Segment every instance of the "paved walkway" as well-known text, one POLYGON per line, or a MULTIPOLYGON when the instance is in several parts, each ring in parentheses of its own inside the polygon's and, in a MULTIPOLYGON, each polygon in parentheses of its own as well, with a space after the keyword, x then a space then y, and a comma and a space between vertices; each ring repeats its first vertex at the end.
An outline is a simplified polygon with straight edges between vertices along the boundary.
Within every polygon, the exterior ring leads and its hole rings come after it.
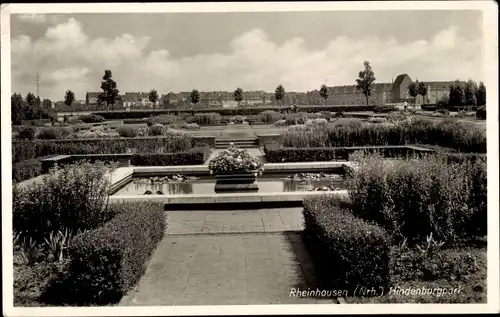
POLYGON ((316 289, 312 264, 298 231, 302 226, 301 208, 277 209, 238 211, 174 211, 166 213, 167 232, 153 256, 144 275, 133 292, 124 297, 120 305, 124 306, 135 305, 214 305, 259 304, 309 304, 316 303, 331 304, 333 299, 303 298, 290 296, 291 288, 316 289))

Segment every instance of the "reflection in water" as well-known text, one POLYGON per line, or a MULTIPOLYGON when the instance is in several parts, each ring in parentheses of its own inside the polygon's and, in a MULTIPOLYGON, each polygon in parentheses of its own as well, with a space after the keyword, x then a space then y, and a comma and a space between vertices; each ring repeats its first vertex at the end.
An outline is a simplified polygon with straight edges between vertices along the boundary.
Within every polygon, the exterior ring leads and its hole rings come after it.
MULTIPOLYGON (((175 182, 160 184, 152 184, 141 182, 132 182, 126 185, 114 194, 117 195, 142 195, 149 189, 154 195, 161 191, 164 195, 207 194, 214 194, 215 179, 210 178, 208 179, 200 179, 192 181, 180 182, 175 182)), ((345 183, 343 178, 312 180, 306 180, 302 181, 286 179, 279 177, 263 177, 256 180, 259 187, 259 192, 299 192, 308 191, 318 187, 331 187, 339 189, 345 189, 345 183)))
POLYGON ((161 192, 166 195, 187 194, 193 194, 193 182, 184 182, 170 183, 160 184, 158 183, 154 184, 150 184, 133 182, 128 184, 124 188, 120 189, 117 193, 124 194, 144 194, 148 190, 154 193, 161 192))

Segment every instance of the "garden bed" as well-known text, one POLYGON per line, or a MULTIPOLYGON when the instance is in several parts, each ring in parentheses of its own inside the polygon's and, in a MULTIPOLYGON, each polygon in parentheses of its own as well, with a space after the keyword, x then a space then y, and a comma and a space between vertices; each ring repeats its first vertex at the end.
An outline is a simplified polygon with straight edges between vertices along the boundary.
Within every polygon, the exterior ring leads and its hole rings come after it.
POLYGON ((421 159, 416 158, 395 162, 388 169, 379 155, 372 155, 361 157, 357 169, 349 171, 347 178, 348 198, 325 196, 306 199, 304 203, 304 216, 305 222, 304 239, 315 262, 319 281, 324 283, 323 288, 344 289, 349 291, 346 302, 484 302, 486 298, 486 220, 487 216, 486 201, 486 165, 484 160, 463 160, 459 162, 449 162, 446 157, 438 155, 421 159), (406 287, 417 288, 456 288, 462 287, 461 293, 440 296, 432 295, 406 296, 400 294, 406 287), (359 293, 359 284, 370 290, 371 286, 376 290, 370 294, 359 293))
POLYGON ((19 188, 15 187, 13 192, 14 270, 14 306, 80 306, 116 304, 124 293, 131 289, 144 272, 149 257, 163 236, 165 228, 163 205, 154 202, 128 203, 115 203, 108 206, 109 179, 105 176, 107 169, 101 164, 93 165, 85 163, 66 168, 55 174, 46 175, 43 182, 19 188))

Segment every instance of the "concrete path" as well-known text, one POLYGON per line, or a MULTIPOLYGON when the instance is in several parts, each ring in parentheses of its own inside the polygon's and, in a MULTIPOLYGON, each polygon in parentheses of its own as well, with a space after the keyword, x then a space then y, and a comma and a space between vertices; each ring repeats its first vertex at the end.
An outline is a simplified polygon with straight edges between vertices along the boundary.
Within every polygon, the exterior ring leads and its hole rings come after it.
POLYGON ((284 208, 272 209, 250 210, 242 210, 226 211, 222 210, 208 211, 169 211, 166 217, 168 234, 196 234, 219 233, 266 233, 292 231, 299 231, 303 229, 303 224, 302 207, 298 208, 284 208))
POLYGON ((298 231, 279 232, 287 230, 300 230, 302 223, 300 208, 274 210, 216 211, 169 212, 166 214, 167 230, 165 237, 160 243, 137 287, 122 299, 120 306, 160 305, 164 306, 181 305, 310 304, 314 303, 331 304, 334 300, 326 298, 305 298, 290 296, 291 289, 315 289, 316 285, 311 260, 298 231))

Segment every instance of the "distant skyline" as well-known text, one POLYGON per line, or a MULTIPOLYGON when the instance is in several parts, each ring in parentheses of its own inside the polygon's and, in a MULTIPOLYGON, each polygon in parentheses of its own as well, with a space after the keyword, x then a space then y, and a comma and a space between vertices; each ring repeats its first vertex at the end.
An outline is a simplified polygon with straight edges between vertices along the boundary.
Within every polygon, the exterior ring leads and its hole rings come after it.
POLYGON ((84 99, 86 91, 99 91, 101 78, 106 68, 111 70, 121 93, 155 89, 162 93, 197 90, 204 91, 233 91, 237 86, 245 90, 263 90, 271 92, 281 83, 287 91, 305 91, 317 89, 322 85, 352 85, 365 60, 370 61, 378 82, 389 82, 401 73, 407 73, 414 80, 431 81, 468 80, 484 80, 482 56, 483 46, 482 18, 481 11, 464 10, 460 11, 353 11, 214 13, 128 13, 11 15, 12 92, 36 92, 36 72, 40 73, 40 96, 54 100, 62 100, 66 89, 74 90, 77 99, 84 99))

